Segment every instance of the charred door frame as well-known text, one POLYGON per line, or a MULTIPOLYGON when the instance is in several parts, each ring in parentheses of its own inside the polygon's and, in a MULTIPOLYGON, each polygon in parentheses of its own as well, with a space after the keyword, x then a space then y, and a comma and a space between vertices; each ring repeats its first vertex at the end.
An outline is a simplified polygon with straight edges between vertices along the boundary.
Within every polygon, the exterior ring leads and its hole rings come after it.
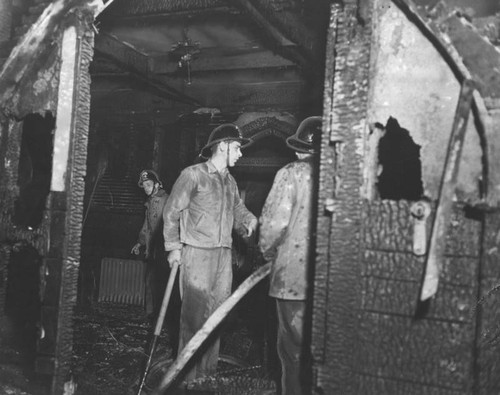
POLYGON ((51 394, 62 394, 69 378, 73 348, 73 312, 76 302, 81 240, 85 172, 86 168, 87 143, 90 109, 90 76, 88 70, 93 54, 94 31, 92 25, 97 9, 97 3, 79 4, 61 2, 49 5, 38 21, 14 49, 5 64, 0 75, 0 84, 3 88, 1 140, 8 145, 0 151, 5 168, 1 180, 1 223, 0 230, 4 252, 0 255, 2 269, 9 258, 9 243, 22 241, 35 248, 43 258, 41 273, 41 325, 36 364, 37 371, 51 376, 51 394), (13 223, 14 203, 18 196, 17 177, 22 129, 22 120, 27 114, 46 111, 56 113, 56 133, 53 158, 60 158, 52 165, 52 185, 46 203, 42 222, 37 229, 19 228, 13 223), (68 48, 63 48, 64 34, 68 34, 68 48), (58 182, 54 179, 55 173, 59 175, 58 182))
POLYGON ((54 289, 60 289, 58 297, 51 306, 46 304, 42 307, 42 326, 43 320, 44 308, 48 310, 48 319, 57 325, 56 340, 54 349, 55 363, 52 384, 52 393, 61 393, 70 372, 73 347, 73 311, 76 304, 81 242, 86 165, 88 135, 90 112, 90 76, 88 70, 93 54, 93 33, 88 23, 79 19, 74 21, 77 33, 74 81, 72 81, 74 92, 72 97, 64 98, 59 96, 58 100, 64 99, 73 101, 71 128, 69 132, 69 155, 66 166, 65 188, 58 192, 51 192, 49 207, 51 222, 48 253, 44 261, 47 274, 45 288, 45 301, 54 289), (61 274, 50 277, 51 267, 61 274))
POLYGON ((358 279, 360 275, 361 251, 359 247, 362 224, 363 201, 361 197, 363 152, 363 134, 366 125, 371 41, 371 9, 366 5, 371 5, 371 1, 367 0, 363 8, 364 21, 360 21, 356 2, 345 2, 343 7, 337 3, 332 4, 326 52, 326 61, 323 124, 319 178, 316 254, 316 262, 314 270, 313 323, 312 331, 313 393, 353 393, 352 373, 355 362, 353 351, 356 343, 357 313, 360 295, 358 279))

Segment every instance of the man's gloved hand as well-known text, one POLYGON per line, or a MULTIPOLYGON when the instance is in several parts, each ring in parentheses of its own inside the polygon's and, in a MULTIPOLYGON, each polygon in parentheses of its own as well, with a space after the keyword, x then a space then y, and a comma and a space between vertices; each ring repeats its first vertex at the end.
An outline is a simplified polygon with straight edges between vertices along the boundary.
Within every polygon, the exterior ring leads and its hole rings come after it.
POLYGON ((140 253, 141 244, 140 243, 136 243, 132 248, 131 250, 131 254, 137 255, 141 254, 140 253))
POLYGON ((179 266, 181 263, 181 249, 177 249, 169 252, 167 259, 170 267, 171 268, 173 267, 174 263, 177 263, 179 266))

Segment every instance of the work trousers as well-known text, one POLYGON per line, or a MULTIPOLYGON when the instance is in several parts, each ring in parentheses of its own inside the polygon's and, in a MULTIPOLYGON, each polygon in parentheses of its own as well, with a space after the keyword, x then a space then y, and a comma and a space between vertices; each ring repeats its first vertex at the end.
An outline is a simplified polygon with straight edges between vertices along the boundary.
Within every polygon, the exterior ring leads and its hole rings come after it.
MULTIPOLYGON (((209 249, 193 247, 185 244, 182 249, 180 272, 180 288, 182 301, 180 319, 179 354, 189 341, 203 325, 212 313, 230 296, 232 281, 232 260, 231 249, 222 247, 209 249)), ((185 381, 216 374, 220 342, 218 336, 208 338, 200 351, 193 356, 193 361, 189 364, 190 368, 184 379, 185 381)))
POLYGON ((278 321, 277 350, 282 369, 281 384, 282 388, 281 395, 299 395, 303 394, 303 387, 301 369, 301 356, 303 344, 303 337, 304 315, 306 302, 301 300, 292 300, 276 299, 278 321))

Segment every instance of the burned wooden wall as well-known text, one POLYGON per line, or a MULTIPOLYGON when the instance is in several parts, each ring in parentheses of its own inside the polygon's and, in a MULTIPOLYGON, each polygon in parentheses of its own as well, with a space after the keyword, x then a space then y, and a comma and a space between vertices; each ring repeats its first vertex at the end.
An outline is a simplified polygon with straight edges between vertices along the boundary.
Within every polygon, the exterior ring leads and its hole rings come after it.
MULTIPOLYGON (((478 135, 478 123, 472 125, 463 174, 468 172, 473 176, 462 179, 451 215, 446 221, 445 253, 440 278, 441 284, 436 296, 425 302, 418 300, 427 257, 413 251, 415 222, 411 212, 412 202, 405 200, 380 200, 378 193, 370 194, 365 191, 377 187, 377 161, 371 163, 367 156, 379 156, 370 152, 369 142, 373 124, 374 106, 380 108, 392 99, 381 95, 374 104, 373 84, 385 70, 379 47, 373 45, 381 27, 372 18, 386 11, 370 12, 376 1, 366 1, 361 16, 354 3, 345 2, 344 7, 333 4, 327 51, 323 133, 320 167, 312 330, 313 392, 320 394, 489 394, 498 392, 498 363, 495 355, 498 351, 498 271, 497 267, 498 219, 495 207, 474 204, 479 195, 477 177, 483 172, 485 149, 478 135), (376 175, 368 186, 364 174, 372 170, 376 175)), ((420 155, 423 166, 436 168, 423 173, 424 192, 434 210, 438 199, 437 188, 428 185, 437 184, 444 164, 444 145, 433 146, 429 155, 430 144, 420 155)), ((415 100, 424 101, 405 106, 396 101, 395 109, 401 104, 401 115, 417 125, 414 129, 420 132, 425 129, 412 111, 430 98, 416 90, 415 100)), ((384 86, 377 86, 385 92, 396 91, 404 98, 404 83, 398 78, 389 75, 384 86)), ((408 49, 399 41, 404 33, 400 30, 390 37, 395 43, 395 56, 408 49)), ((411 79, 411 72, 404 70, 413 66, 402 64, 401 77, 411 79)), ((439 128, 440 138, 449 139, 449 128, 439 128)), ((427 242, 434 214, 432 210, 427 222, 427 242)), ((447 95, 429 100, 450 100, 447 95)), ((400 12, 396 7, 389 15, 400 12)), ((445 116, 453 118, 453 111, 445 116)), ((424 138, 417 143, 427 142, 424 138)))
POLYGON ((326 56, 323 135, 321 149, 318 204, 316 262, 314 270, 314 291, 312 327, 313 388, 317 393, 334 394, 356 394, 353 377, 357 361, 353 350, 357 348, 358 313, 361 297, 359 280, 361 271, 361 252, 359 248, 361 234, 362 204, 360 193, 362 182, 362 132, 364 128, 366 109, 366 99, 369 79, 370 41, 370 14, 366 15, 365 26, 357 22, 357 4, 347 3, 343 8, 338 4, 332 5, 329 33, 326 56))
MULTIPOLYGON (((468 213, 463 206, 456 206, 447 231, 445 260, 443 264, 440 291, 431 301, 421 302, 419 298, 425 256, 416 256, 413 251, 414 221, 410 211, 410 203, 406 201, 386 201, 366 202, 364 209, 361 270, 361 297, 358 315, 359 323, 358 336, 355 350, 357 363, 355 374, 358 385, 357 393, 462 394, 472 393, 476 342, 476 308, 479 284, 478 279, 480 263, 482 225, 482 213, 468 213)), ((432 221, 432 214, 427 222, 428 228, 432 221)))
POLYGON ((479 284, 478 300, 476 305, 477 319, 476 369, 475 376, 475 393, 482 395, 500 393, 500 362, 498 357, 500 349, 499 335, 500 331, 500 313, 499 304, 500 300, 499 289, 500 281, 499 252, 498 247, 499 243, 500 219, 498 212, 493 211, 486 214, 483 226, 483 242, 481 252, 481 265, 478 272, 479 284))
MULTIPOLYGON (((96 11, 96 5, 78 2, 54 2, 48 6, 38 20, 20 40, 5 63, 0 75, 2 122, 1 137, 4 144, 2 151, 1 193, 3 198, 1 204, 1 242, 11 248, 24 245, 35 250, 41 259, 39 288, 41 306, 38 312, 39 327, 37 345, 36 370, 51 378, 51 393, 62 393, 65 382, 69 380, 72 351, 73 311, 76 301, 77 280, 80 255, 80 241, 83 210, 84 177, 86 168, 87 140, 90 106, 90 80, 88 69, 93 53, 93 31, 91 27, 96 11), (23 121, 31 114, 45 115, 48 111, 57 119, 53 134, 48 134, 52 151, 48 161, 52 162, 50 186, 40 206, 42 220, 37 227, 29 223, 16 223, 15 208, 19 202, 24 164, 20 162, 23 156, 23 121)), ((9 263, 4 261, 12 257, 12 253, 2 255, 2 266, 9 263)))

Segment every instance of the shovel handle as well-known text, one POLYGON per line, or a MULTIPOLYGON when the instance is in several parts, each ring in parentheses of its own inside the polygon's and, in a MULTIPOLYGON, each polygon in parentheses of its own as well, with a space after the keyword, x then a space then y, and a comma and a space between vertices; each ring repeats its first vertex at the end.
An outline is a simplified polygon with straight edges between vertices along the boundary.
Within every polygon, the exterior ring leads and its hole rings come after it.
POLYGON ((152 358, 156 348, 157 340, 161 332, 164 320, 169 303, 172 291, 179 265, 176 261, 172 266, 164 296, 159 314, 157 320, 152 341, 150 347, 148 355, 148 359, 146 365, 138 390, 137 395, 142 395, 142 390, 144 386, 147 375, 151 364, 152 358))
POLYGON ((176 276, 179 266, 179 262, 175 262, 172 266, 165 292, 161 307, 156 324, 154 332, 155 337, 160 335, 166 313, 169 303, 172 292, 173 286, 175 282, 176 276))
POLYGON ((157 388, 152 391, 151 395, 159 395, 163 393, 177 377, 180 372, 195 353, 212 332, 229 313, 232 309, 252 288, 267 276, 268 276, 271 270, 271 263, 269 262, 252 273, 212 314, 194 336, 189 341, 173 363, 163 377, 161 382, 157 388))

